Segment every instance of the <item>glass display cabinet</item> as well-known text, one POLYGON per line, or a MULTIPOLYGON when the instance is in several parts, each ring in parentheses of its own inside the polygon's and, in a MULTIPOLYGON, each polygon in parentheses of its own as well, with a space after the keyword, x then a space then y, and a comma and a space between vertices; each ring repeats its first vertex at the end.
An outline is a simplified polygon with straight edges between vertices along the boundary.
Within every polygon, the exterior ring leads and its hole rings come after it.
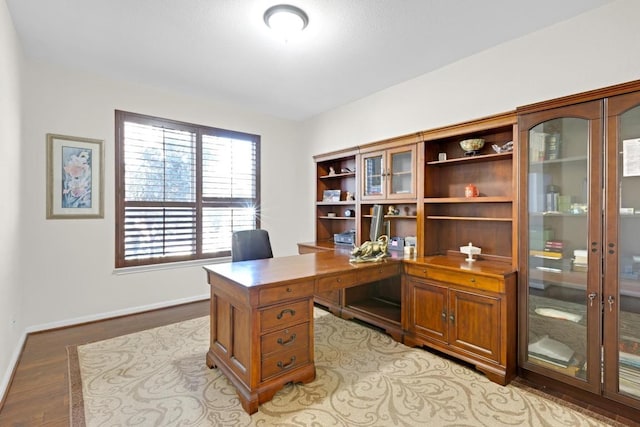
POLYGON ((520 206, 521 240, 519 244, 520 280, 520 366, 562 382, 636 406, 640 397, 640 239, 640 128, 640 92, 530 112, 519 117, 521 150, 520 167, 520 194, 525 195, 520 206))

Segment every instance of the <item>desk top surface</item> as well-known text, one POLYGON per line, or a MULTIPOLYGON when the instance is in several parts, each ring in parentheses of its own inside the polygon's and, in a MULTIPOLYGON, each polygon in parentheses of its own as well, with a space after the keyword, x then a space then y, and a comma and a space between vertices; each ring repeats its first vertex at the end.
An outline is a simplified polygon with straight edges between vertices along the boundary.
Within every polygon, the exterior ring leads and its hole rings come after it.
POLYGON ((376 263, 350 263, 348 254, 330 251, 257 260, 205 265, 204 269, 209 273, 223 277, 246 287, 250 287, 301 280, 307 278, 314 278, 339 273, 343 273, 371 268, 389 263, 400 263, 400 259, 388 258, 376 263))

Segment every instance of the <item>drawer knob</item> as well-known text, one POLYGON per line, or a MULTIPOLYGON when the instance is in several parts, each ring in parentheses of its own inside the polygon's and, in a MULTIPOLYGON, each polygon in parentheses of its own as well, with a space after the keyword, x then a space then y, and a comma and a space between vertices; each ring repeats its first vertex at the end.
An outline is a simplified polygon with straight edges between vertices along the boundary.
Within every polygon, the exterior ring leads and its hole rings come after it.
POLYGON ((279 338, 277 339, 277 343, 283 346, 291 345, 296 339, 296 335, 295 333, 286 341, 282 339, 284 338, 279 338))
POLYGON ((471 278, 470 281, 471 283, 475 283, 476 281, 476 279, 475 278, 471 278))
POLYGON ((281 361, 278 361, 277 364, 278 367, 283 370, 287 369, 293 366, 295 362, 296 358, 296 356, 293 356, 289 359, 291 360, 287 363, 286 364, 281 361))
POLYGON ((292 288, 288 287, 286 288, 286 292, 290 293, 291 292, 293 291, 292 288))
POLYGON ((337 278, 336 280, 339 284, 341 282, 341 278, 337 278))
POLYGON ((277 319, 279 320, 283 318, 283 317, 287 312, 291 314, 291 316, 295 316, 296 313, 295 310, 287 308, 288 309, 284 309, 277 315, 277 319))

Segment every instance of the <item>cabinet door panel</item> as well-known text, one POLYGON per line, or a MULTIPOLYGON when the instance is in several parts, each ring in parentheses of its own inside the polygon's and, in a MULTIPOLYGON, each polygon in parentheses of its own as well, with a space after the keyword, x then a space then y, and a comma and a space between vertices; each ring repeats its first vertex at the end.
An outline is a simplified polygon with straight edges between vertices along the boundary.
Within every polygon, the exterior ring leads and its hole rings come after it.
POLYGON ((447 344, 448 340, 447 317, 448 319, 447 304, 447 297, 448 291, 447 287, 415 281, 410 279, 409 283, 410 297, 410 330, 417 335, 447 344))
POLYGON ((521 194, 526 195, 520 209, 521 240, 519 245, 520 275, 522 281, 520 315, 520 351, 521 365, 585 389, 598 392, 600 385, 601 278, 602 268, 602 179, 603 175, 602 152, 602 121, 603 101, 599 100, 525 115, 519 119, 520 139, 522 143, 520 168, 521 194))
POLYGON ((604 353, 605 363, 604 378, 605 390, 626 403, 638 405, 640 397, 640 239, 640 190, 640 160, 640 92, 610 98, 608 105, 608 139, 607 166, 613 172, 608 175, 607 187, 606 216, 605 276, 603 293, 604 307, 604 353))
POLYGON ((493 297, 457 290, 450 290, 450 308, 449 319, 450 341, 451 345, 461 348, 496 362, 500 362, 500 298, 493 297))
POLYGON ((380 199, 384 198, 384 152, 376 152, 363 155, 362 160, 362 199, 380 199))

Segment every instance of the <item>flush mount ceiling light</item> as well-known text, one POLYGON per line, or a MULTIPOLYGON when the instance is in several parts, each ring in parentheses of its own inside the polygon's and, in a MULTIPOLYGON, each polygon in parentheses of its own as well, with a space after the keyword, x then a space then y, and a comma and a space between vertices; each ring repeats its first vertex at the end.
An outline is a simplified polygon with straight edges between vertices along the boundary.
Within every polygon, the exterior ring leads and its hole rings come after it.
POLYGON ((293 36, 302 31, 308 24, 308 16, 303 10, 295 6, 284 4, 280 4, 271 7, 264 12, 264 23, 286 41, 287 41, 293 36))

